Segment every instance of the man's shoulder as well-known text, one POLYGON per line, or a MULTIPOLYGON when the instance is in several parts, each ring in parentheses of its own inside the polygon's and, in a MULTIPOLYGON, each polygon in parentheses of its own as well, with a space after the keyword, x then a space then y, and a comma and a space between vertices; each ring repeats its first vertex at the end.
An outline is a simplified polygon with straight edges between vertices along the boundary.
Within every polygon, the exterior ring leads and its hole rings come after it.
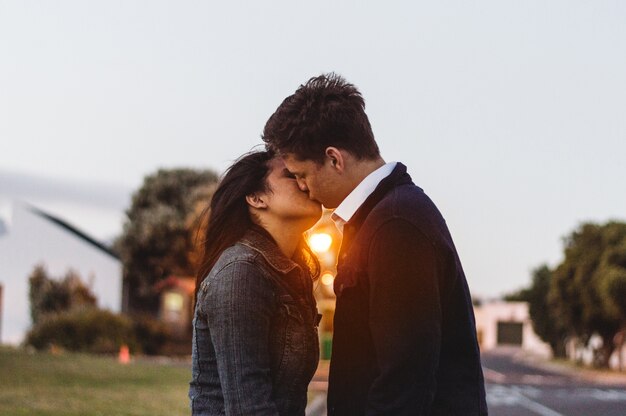
POLYGON ((411 183, 398 186, 390 190, 371 211, 368 220, 372 219, 382 221, 392 218, 404 219, 410 222, 429 215, 438 214, 438 210, 433 202, 423 190, 422 188, 411 183))
POLYGON ((369 241, 375 238, 375 234, 383 230, 387 227, 392 227, 399 222, 407 227, 415 229, 415 231, 427 236, 431 239, 436 239, 446 227, 445 221, 434 203, 421 188, 413 184, 403 184, 389 191, 373 208, 364 220, 360 233, 362 237, 369 241))

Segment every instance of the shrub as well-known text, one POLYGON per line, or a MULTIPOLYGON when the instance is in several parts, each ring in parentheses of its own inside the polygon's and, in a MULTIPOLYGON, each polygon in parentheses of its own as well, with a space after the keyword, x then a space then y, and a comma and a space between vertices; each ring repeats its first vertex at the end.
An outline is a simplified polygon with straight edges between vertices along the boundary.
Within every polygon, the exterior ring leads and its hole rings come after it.
POLYGON ((133 328, 133 322, 126 317, 108 311, 95 308, 86 308, 45 315, 38 323, 33 326, 27 335, 25 343, 41 350, 54 346, 58 346, 68 350, 95 353, 116 353, 123 344, 128 345, 131 350, 136 352, 139 350, 133 328))
POLYGON ((169 334, 165 325, 161 322, 147 315, 140 315, 133 318, 133 328, 137 343, 139 344, 143 353, 150 355, 158 354, 165 343, 169 339, 169 334))
POLYGON ((144 353, 150 355, 158 354, 169 337, 166 327, 159 321, 148 316, 141 316, 131 319, 123 315, 91 307, 43 315, 37 324, 33 326, 27 335, 25 343, 34 347, 39 350, 46 349, 53 346, 75 351, 104 354, 113 354, 119 351, 120 345, 127 344, 133 353, 144 353))
POLYGON ((32 322, 35 324, 47 314, 54 314, 73 309, 96 306, 97 301, 95 296, 92 292, 82 281, 79 275, 74 270, 68 270, 63 278, 53 278, 48 275, 43 265, 37 265, 34 269, 29 278, 29 297, 32 322))

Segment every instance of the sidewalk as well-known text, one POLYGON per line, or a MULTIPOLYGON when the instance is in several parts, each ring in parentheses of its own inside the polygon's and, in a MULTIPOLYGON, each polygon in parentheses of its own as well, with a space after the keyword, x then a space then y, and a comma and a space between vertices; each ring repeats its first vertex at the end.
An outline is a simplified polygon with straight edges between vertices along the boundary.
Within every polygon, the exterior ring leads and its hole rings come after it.
POLYGON ((326 416, 326 397, 328 382, 329 360, 320 360, 318 367, 312 381, 309 385, 309 394, 311 398, 307 406, 306 412, 306 416, 326 416))
POLYGON ((523 350, 519 350, 514 355, 514 360, 520 361, 530 366, 544 370, 567 376, 583 381, 601 385, 617 385, 626 386, 626 371, 619 372, 614 370, 602 369, 597 369, 581 366, 571 361, 565 360, 548 360, 543 357, 538 356, 523 350))
POLYGON ((327 392, 329 367, 330 361, 328 360, 320 360, 315 374, 309 386, 309 391, 314 392, 327 392))

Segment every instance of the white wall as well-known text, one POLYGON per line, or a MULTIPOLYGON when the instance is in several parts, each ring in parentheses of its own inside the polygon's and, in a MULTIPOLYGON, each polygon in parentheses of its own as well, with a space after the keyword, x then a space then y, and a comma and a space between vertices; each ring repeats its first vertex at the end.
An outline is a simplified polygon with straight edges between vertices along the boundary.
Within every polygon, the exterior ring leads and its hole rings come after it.
POLYGON ((19 204, 13 204, 12 219, 7 225, 8 232, 0 236, 0 282, 4 287, 3 294, 0 342, 15 344, 21 342, 31 324, 28 297, 28 277, 37 263, 44 264, 48 273, 53 276, 63 277, 70 267, 77 272, 97 297, 99 306, 116 312, 120 312, 122 288, 122 266, 118 260, 63 228, 36 214, 19 204))
POLYGON ((497 330, 498 322, 515 322, 522 323, 522 349, 532 352, 539 355, 547 356, 551 355, 550 347, 539 338, 535 333, 533 329, 528 310, 528 304, 524 302, 511 302, 497 301, 484 304, 475 308, 476 324, 477 332, 480 333, 481 343, 481 350, 486 351, 497 347, 497 330))

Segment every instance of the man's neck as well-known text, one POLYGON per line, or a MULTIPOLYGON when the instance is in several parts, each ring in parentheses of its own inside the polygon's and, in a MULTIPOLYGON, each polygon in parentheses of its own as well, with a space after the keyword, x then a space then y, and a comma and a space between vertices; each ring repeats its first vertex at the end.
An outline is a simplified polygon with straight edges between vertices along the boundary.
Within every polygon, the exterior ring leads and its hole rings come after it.
POLYGON ((383 179, 390 174, 396 163, 385 164, 382 159, 377 163, 372 163, 362 169, 359 176, 360 178, 351 189, 349 193, 336 208, 332 218, 339 229, 342 229, 345 222, 349 221, 356 212, 383 179))
POLYGON ((356 162, 353 168, 352 181, 352 189, 359 185, 365 178, 385 164, 385 162, 380 156, 376 159, 372 160, 361 160, 356 162))

